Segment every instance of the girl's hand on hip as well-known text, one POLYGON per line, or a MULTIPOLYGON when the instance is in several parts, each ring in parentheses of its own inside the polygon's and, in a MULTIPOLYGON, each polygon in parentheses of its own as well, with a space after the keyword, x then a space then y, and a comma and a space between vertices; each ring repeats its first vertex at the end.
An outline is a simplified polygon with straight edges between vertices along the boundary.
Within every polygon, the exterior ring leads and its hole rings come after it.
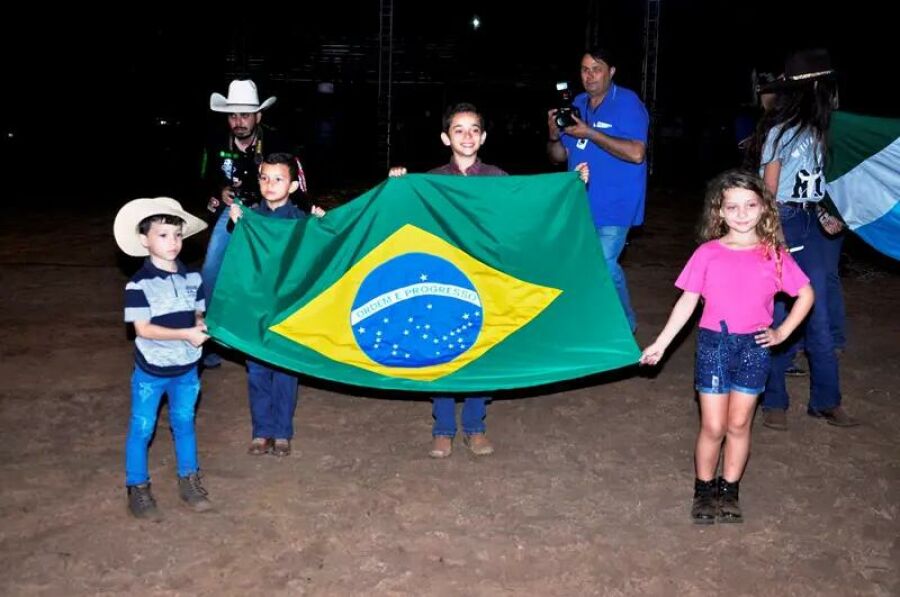
POLYGON ((774 329, 770 327, 761 330, 756 333, 754 337, 757 344, 763 347, 771 347, 779 345, 786 339, 783 334, 778 329, 774 329))

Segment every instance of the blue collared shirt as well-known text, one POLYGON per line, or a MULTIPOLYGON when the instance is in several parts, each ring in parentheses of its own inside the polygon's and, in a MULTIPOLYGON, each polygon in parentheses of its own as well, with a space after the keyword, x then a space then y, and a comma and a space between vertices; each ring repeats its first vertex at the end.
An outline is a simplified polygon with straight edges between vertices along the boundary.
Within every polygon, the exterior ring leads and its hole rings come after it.
MULTIPOLYGON (((647 172, 646 161, 637 164, 618 158, 587 139, 579 139, 563 133, 560 140, 568 151, 568 166, 571 171, 578 163, 587 162, 590 169, 590 179, 587 189, 590 206, 595 226, 636 226, 643 223, 647 172)), ((649 124, 649 117, 645 107, 636 94, 630 90, 612 84, 602 102, 594 109, 590 108, 589 97, 586 92, 579 94, 572 103, 580 110, 582 119, 594 129, 613 137, 639 141, 646 144, 649 124)))

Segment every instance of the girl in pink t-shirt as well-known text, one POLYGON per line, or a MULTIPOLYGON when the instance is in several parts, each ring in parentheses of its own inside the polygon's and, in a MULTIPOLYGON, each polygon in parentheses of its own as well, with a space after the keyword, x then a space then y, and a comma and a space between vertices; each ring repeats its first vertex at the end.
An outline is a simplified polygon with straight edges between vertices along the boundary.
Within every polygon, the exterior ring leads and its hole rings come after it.
POLYGON ((657 365, 671 342, 691 317, 701 297, 704 303, 698 336, 695 371, 695 386, 699 396, 701 424, 695 447, 695 489, 691 515, 695 523, 743 522, 738 500, 738 488, 749 454, 751 421, 758 395, 764 390, 769 367, 769 348, 782 343, 804 319, 812 306, 814 297, 809 281, 782 245, 778 213, 774 200, 759 177, 749 172, 734 170, 719 175, 708 184, 700 236, 703 243, 695 251, 675 283, 684 292, 675 305, 665 327, 654 342, 644 350, 640 362, 646 365, 657 365), (798 297, 787 319, 777 328, 772 329, 774 297, 779 291, 798 297), (720 449, 724 439, 725 443, 722 475, 716 479, 720 449))

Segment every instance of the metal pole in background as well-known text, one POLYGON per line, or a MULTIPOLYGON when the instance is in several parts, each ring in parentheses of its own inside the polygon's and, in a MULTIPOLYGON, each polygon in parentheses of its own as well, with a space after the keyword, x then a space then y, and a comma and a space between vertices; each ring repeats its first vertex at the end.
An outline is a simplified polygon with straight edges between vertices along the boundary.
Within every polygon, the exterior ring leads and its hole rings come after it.
POLYGON ((642 97, 650 117, 650 124, 648 132, 647 157, 648 174, 652 175, 654 162, 654 143, 656 123, 657 68, 658 64, 658 55, 660 20, 660 6, 661 0, 647 0, 644 24, 644 40, 643 44, 644 56, 642 70, 642 97))
POLYGON ((379 15, 379 51, 377 97, 378 155, 386 171, 391 165, 392 89, 393 24, 393 0, 380 0, 379 15))

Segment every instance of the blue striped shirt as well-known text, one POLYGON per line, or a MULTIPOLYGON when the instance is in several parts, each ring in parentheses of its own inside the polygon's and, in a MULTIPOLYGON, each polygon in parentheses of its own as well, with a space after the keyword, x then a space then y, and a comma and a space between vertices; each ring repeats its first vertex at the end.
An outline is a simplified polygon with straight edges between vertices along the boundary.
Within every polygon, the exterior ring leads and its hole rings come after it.
MULTIPOLYGON (((200 273, 188 272, 181 262, 177 262, 178 271, 174 273, 158 269, 148 258, 141 269, 126 284, 124 321, 128 322, 145 321, 167 328, 182 329, 194 327, 196 320, 196 312, 205 312, 205 297, 200 273)), ((135 358, 137 366, 149 374, 165 377, 180 375, 195 367, 201 356, 201 349, 184 340, 152 340, 138 336, 135 340, 135 358)))

